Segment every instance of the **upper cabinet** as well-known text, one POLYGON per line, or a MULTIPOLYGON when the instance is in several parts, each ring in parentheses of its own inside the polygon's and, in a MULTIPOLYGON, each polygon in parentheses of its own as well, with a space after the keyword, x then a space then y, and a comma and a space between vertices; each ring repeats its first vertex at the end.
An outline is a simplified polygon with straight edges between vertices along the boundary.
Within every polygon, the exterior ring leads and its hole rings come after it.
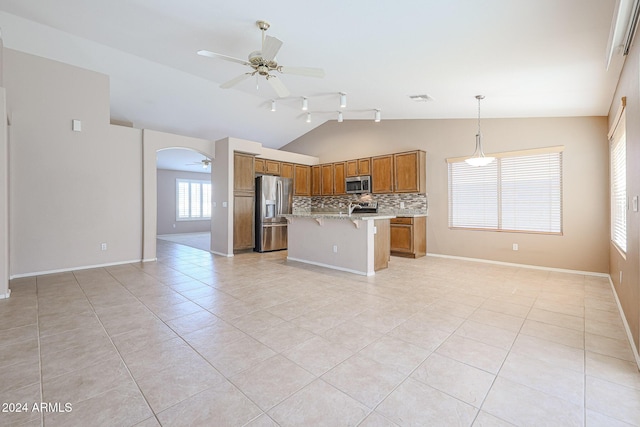
POLYGON ((294 179, 294 165, 291 163, 286 163, 282 162, 280 166, 280 176, 284 178, 289 178, 294 179))
POLYGON ((234 191, 237 192, 250 193, 254 192, 255 187, 254 174, 254 156, 247 154, 236 152, 234 154, 234 191))
POLYGON ((320 165, 315 165, 311 167, 311 196, 322 195, 321 186, 322 183, 321 178, 321 169, 320 165))
POLYGON ((255 158, 255 174, 281 175, 281 163, 277 161, 273 160, 266 159, 260 158, 255 158))
POLYGON ((334 178, 334 195, 341 195, 346 194, 345 171, 345 162, 339 162, 333 164, 334 178))
POLYGON ((394 168, 394 192, 401 193, 424 193, 426 190, 426 153, 423 151, 410 151, 412 152, 398 153, 393 155, 394 161, 393 170, 394 168))
POLYGON ((266 159, 261 159, 257 158, 256 157, 254 166, 255 170, 255 174, 264 174, 266 169, 265 160, 266 159))
POLYGON ((311 167, 306 165, 294 164, 294 196, 311 196, 311 167))
POLYGON ((325 196, 326 195, 334 195, 334 164, 322 164, 321 167, 321 195, 325 196))
POLYGON ((372 193, 389 193, 393 192, 394 171, 393 164, 394 166, 393 155, 387 155, 383 156, 371 157, 372 174, 371 172, 372 188, 372 193))
POLYGON ((350 177, 367 175, 371 175, 371 158, 365 158, 359 159, 349 160, 345 162, 346 166, 346 177, 350 177))

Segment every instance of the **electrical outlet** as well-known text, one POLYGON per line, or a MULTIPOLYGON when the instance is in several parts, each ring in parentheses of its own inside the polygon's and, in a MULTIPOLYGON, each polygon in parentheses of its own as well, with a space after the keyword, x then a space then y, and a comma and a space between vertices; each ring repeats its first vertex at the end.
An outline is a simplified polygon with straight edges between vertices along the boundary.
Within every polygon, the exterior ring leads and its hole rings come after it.
POLYGON ((333 253, 337 253, 338 251, 338 247, 337 245, 333 245, 333 253))
POLYGON ((517 243, 513 243, 512 247, 513 251, 518 251, 519 249, 519 247, 517 243))
POLYGON ((101 243, 101 249, 102 251, 106 251, 107 249, 107 243, 101 243))

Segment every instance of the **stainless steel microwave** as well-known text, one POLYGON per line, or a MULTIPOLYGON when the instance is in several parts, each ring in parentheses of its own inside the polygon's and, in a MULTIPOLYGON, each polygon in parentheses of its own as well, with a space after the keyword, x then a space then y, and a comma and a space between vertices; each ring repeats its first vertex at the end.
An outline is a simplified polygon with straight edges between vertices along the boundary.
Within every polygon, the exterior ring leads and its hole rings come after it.
POLYGON ((346 193, 371 193, 371 176, 358 176, 356 177, 347 177, 345 181, 346 193))

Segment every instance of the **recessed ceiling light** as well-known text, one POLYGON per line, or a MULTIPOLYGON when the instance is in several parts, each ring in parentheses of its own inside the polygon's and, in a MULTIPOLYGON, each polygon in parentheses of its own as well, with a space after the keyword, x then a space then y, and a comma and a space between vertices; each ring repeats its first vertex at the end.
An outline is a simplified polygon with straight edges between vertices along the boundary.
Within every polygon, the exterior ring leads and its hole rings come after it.
POLYGON ((408 97, 412 100, 416 102, 425 102, 434 101, 434 98, 427 94, 421 94, 419 95, 411 95, 408 97))

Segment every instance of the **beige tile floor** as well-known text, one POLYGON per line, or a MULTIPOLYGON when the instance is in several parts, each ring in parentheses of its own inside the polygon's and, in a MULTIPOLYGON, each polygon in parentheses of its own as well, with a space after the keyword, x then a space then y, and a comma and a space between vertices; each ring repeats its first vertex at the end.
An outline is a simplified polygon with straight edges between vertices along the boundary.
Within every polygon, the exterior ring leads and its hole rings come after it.
POLYGON ((369 278, 288 262, 284 252, 265 254, 250 253, 224 258, 170 242, 158 241, 158 262, 100 268, 14 280, 11 299, 0 301, 0 403, 0 425, 105 426, 383 426, 425 425, 430 426, 617 426, 640 425, 640 377, 607 279, 431 257, 410 260, 393 257, 389 268, 369 278), (33 403, 71 404, 72 411, 33 411, 33 403), (15 412, 16 403, 27 404, 27 412, 15 412))

